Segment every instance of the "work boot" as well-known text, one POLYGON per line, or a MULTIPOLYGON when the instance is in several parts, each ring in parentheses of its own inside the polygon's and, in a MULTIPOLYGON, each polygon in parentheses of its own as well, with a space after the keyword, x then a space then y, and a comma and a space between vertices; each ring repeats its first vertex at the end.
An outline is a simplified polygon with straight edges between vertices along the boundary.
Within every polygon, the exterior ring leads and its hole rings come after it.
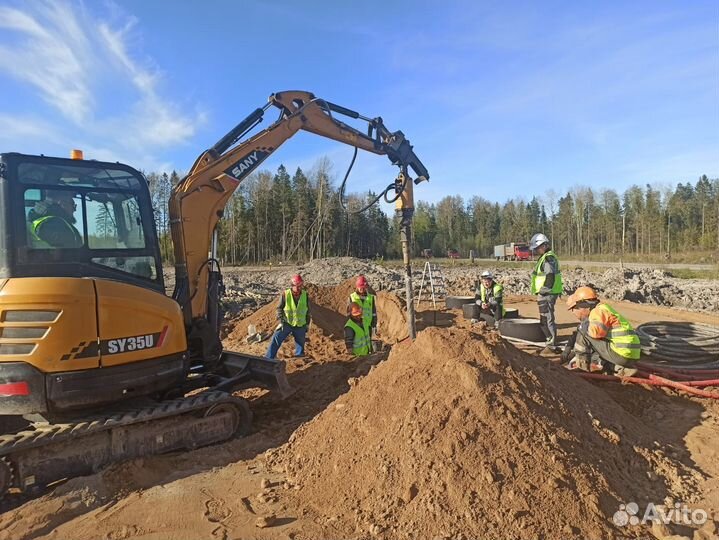
POLYGON ((570 361, 568 365, 569 369, 573 369, 578 370, 589 372, 590 370, 590 359, 583 355, 575 355, 575 357, 570 361))
POLYGON ((638 369, 629 367, 620 366, 616 365, 614 371, 614 375, 618 377, 633 377, 638 373, 638 369))
POLYGON ((545 347, 543 351, 544 352, 549 352, 553 353, 558 354, 562 352, 562 349, 556 345, 552 338, 547 338, 545 343, 545 347))

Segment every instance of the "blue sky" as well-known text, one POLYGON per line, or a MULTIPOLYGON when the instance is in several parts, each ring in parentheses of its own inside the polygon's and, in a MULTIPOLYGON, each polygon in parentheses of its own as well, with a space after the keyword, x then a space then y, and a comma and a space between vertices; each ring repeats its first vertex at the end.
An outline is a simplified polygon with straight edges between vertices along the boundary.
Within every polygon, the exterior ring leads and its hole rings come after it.
MULTIPOLYGON (((632 184, 694 182, 702 174, 719 177, 719 5, 716 1, 648 2, 319 1, 147 1, 0 1, 0 150, 67 156, 71 148, 82 148, 88 158, 122 161, 147 171, 186 170, 198 155, 277 90, 302 89, 370 116, 382 116, 390 130, 402 129, 431 173, 431 182, 417 187, 416 198, 435 201, 448 194, 479 195, 498 201, 584 185, 624 190, 632 184)), ((303 132, 287 142, 262 168, 311 168, 322 155, 330 157, 341 179, 353 149, 303 132)), ((350 191, 386 186, 397 172, 385 158, 360 152, 348 186, 350 191)), ((265 126, 277 117, 270 111, 265 126)))

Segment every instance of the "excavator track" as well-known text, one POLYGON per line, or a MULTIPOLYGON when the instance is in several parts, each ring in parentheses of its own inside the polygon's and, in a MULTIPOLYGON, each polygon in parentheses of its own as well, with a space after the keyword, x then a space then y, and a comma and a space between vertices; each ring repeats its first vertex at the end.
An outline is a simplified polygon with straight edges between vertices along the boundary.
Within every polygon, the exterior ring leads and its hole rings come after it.
POLYGON ((10 491, 22 493, 30 489, 43 487, 62 479, 90 474, 113 462, 177 450, 192 449, 226 440, 237 434, 246 434, 251 426, 252 414, 246 400, 221 391, 208 391, 187 397, 159 402, 141 407, 117 409, 110 415, 94 416, 70 423, 43 424, 34 429, 0 436, 0 498, 10 491))

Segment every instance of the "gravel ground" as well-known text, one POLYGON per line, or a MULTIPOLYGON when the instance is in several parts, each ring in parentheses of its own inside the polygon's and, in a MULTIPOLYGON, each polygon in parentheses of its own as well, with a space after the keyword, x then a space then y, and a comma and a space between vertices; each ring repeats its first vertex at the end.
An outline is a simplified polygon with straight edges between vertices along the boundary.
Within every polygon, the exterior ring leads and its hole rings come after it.
MULTIPOLYGON (((279 291, 288 286, 291 276, 296 273, 301 273, 306 281, 320 285, 336 285, 350 277, 362 274, 366 276, 371 286, 377 291, 382 290, 404 294, 404 276, 401 270, 384 266, 369 260, 363 260, 350 257, 338 257, 315 260, 300 266, 256 268, 230 267, 222 269, 226 288, 226 300, 234 312, 256 308, 271 300, 279 291)), ((684 279, 674 278, 669 271, 654 269, 627 269, 611 268, 603 272, 593 272, 578 268, 563 271, 565 294, 570 293, 578 287, 587 284, 594 286, 603 298, 614 300, 626 300, 638 303, 674 307, 690 311, 719 313, 719 280, 684 279)), ((482 269, 462 266, 446 266, 441 268, 449 295, 470 295, 482 269)), ((529 274, 525 269, 490 268, 505 287, 505 294, 518 295, 529 295, 529 274)), ((419 261, 414 265, 413 280, 415 291, 420 288, 423 264, 419 261)), ((172 290, 173 280, 171 272, 165 276, 168 290, 172 290)))

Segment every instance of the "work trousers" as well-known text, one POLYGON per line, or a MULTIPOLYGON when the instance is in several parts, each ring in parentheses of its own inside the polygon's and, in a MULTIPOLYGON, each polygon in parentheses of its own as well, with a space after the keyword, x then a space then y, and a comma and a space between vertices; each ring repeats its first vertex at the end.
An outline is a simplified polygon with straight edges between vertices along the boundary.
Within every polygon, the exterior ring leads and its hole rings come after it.
POLYGON ((588 370, 590 362, 604 366, 609 373, 615 373, 622 370, 618 368, 625 368, 633 370, 637 361, 623 357, 610 348, 610 342, 605 339, 597 339, 593 338, 587 334, 586 330, 579 329, 577 333, 574 351, 580 368, 588 370))
POLYGON ((552 347, 556 346, 557 340, 557 327, 555 315, 555 306, 558 296, 554 294, 547 295, 538 295, 538 308, 540 320, 540 324, 542 331, 546 337, 547 345, 552 347))
POLYGON ((266 355, 269 358, 275 358, 280 347, 286 338, 291 334, 292 334, 295 341, 295 356, 304 356, 304 352, 306 337, 306 327, 294 327, 284 322, 281 329, 276 331, 273 335, 266 355))
POLYGON ((480 314, 480 319, 484 321, 489 325, 492 326, 495 324, 497 320, 491 312, 485 311, 481 311, 480 314))

